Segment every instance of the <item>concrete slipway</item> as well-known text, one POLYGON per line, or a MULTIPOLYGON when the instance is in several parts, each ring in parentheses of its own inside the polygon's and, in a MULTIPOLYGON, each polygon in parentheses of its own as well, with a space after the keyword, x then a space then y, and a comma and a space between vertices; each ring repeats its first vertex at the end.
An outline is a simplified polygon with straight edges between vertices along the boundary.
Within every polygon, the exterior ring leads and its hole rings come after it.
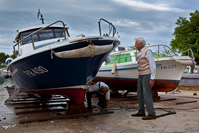
MULTIPOLYGON (((195 91, 177 91, 166 93, 159 93, 162 101, 154 102, 154 107, 155 105, 157 115, 168 113, 165 111, 176 111, 176 114, 169 115, 152 120, 144 121, 140 118, 131 117, 131 113, 136 113, 138 105, 137 104, 136 93, 131 93, 130 97, 126 98, 118 98, 112 97, 110 103, 110 110, 114 111, 114 113, 101 115, 92 116, 84 117, 69 119, 57 119, 41 122, 36 122, 21 124, 19 124, 19 119, 23 117, 28 119, 29 115, 16 115, 16 110, 14 109, 14 105, 5 105, 4 102, 8 97, 7 89, 3 88, 9 84, 5 83, 0 86, 0 133, 111 133, 142 133, 155 132, 159 133, 188 132, 199 132, 199 92, 195 91)), ((34 117, 42 117, 45 115, 50 116, 52 112, 46 112, 45 113, 35 114, 34 113, 34 117)), ((60 114, 54 111, 53 114, 59 116, 60 114)))

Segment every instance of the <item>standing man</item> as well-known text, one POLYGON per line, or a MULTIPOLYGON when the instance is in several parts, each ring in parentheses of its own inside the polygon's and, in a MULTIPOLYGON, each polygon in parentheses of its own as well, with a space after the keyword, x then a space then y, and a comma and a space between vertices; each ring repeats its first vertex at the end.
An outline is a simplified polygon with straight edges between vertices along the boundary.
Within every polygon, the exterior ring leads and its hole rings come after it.
POLYGON ((109 102, 110 98, 110 91, 108 85, 107 85, 103 82, 97 82, 95 85, 95 82, 91 81, 89 84, 88 91, 86 95, 87 97, 88 111, 92 111, 92 105, 91 98, 93 94, 97 94, 95 95, 97 96, 99 100, 98 104, 101 108, 103 112, 104 110, 107 111, 108 109, 109 102))
POLYGON ((137 94, 139 106, 138 112, 136 114, 132 114, 133 117, 144 117, 141 119, 146 120, 156 119, 156 115, 153 104, 152 94, 151 90, 154 84, 154 80, 156 71, 156 65, 154 59, 153 54, 151 50, 145 47, 146 42, 145 41, 142 37, 139 37, 135 39, 135 46, 138 51, 139 51, 137 54, 138 70, 139 74, 138 77, 137 94), (144 103, 146 106, 146 107, 148 114, 146 117, 145 114, 144 103))

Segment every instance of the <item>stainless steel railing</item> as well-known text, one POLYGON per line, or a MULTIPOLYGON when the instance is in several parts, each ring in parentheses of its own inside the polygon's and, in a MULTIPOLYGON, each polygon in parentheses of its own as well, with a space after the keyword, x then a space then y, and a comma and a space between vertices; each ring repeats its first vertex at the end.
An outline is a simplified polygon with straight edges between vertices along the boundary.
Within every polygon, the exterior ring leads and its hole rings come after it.
POLYGON ((40 31, 41 31, 48 28, 49 27, 55 24, 60 22, 61 23, 62 23, 64 31, 64 38, 66 41, 66 32, 69 37, 70 37, 70 36, 67 30, 66 29, 65 24, 63 23, 64 22, 59 20, 55 22, 50 24, 35 31, 25 37, 17 42, 13 47, 15 56, 16 56, 16 52, 15 47, 18 46, 18 52, 19 50, 19 45, 26 39, 30 37, 31 37, 31 41, 32 43, 33 49, 35 49, 33 35, 39 32, 40 31))
POLYGON ((188 55, 188 56, 193 57, 191 58, 195 58, 193 53, 192 49, 188 49, 184 51, 183 50, 182 54, 188 52, 188 55), (191 54, 191 56, 189 54, 190 52, 191 54))
POLYGON ((108 36, 110 36, 112 32, 112 36, 113 38, 116 32, 116 29, 114 25, 108 21, 102 18, 98 21, 99 29, 99 33, 101 37, 102 33, 101 26, 101 21, 103 21, 109 24, 109 31, 108 36))

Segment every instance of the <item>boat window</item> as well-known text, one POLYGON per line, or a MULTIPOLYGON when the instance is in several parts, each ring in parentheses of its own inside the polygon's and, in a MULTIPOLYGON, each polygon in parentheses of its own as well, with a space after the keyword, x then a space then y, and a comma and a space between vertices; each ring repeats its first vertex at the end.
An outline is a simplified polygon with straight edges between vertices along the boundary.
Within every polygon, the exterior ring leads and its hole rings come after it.
POLYGON ((47 29, 49 30, 44 30, 39 32, 40 41, 54 38, 54 36, 52 30, 53 29, 47 29))
MULTIPOLYGON (((33 37, 34 42, 46 40, 56 38, 60 38, 65 36, 64 33, 64 29, 45 29, 47 30, 43 30, 37 33, 32 35, 33 37)), ((28 39, 23 40, 23 45, 29 43, 33 42, 32 41, 31 35, 30 37, 26 38, 28 39)), ((25 32, 21 34, 22 39, 31 34, 33 31, 27 31, 29 32, 25 32)))
MULTIPOLYGON (((31 43, 32 41, 31 36, 27 38, 28 39, 23 40, 23 44, 31 43)), ((26 37, 27 36, 33 32, 25 32, 23 33, 22 34, 22 39, 26 37)), ((33 34, 33 38, 34 42, 38 41, 38 39, 37 34, 33 34)))
POLYGON ((64 30, 62 29, 54 29, 54 30, 56 37, 57 38, 64 37, 64 30))

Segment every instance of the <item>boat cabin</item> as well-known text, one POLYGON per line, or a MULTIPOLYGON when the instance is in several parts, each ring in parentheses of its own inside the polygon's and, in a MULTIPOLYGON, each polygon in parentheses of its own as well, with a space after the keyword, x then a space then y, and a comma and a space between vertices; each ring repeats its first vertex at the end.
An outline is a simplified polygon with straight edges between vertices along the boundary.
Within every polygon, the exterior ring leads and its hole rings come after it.
MULTIPOLYGON (((59 42, 65 40, 69 37, 70 37, 68 30, 68 27, 64 27, 61 25, 56 25, 50 26, 46 24, 42 24, 42 25, 33 26, 21 29, 17 31, 18 33, 15 39, 16 44, 17 43, 14 47, 17 45, 18 45, 18 56, 20 56, 29 53, 34 50, 50 45, 56 42, 59 42), (66 36, 67 34, 67 38, 66 36)), ((15 48, 14 49, 15 51, 15 48)))

